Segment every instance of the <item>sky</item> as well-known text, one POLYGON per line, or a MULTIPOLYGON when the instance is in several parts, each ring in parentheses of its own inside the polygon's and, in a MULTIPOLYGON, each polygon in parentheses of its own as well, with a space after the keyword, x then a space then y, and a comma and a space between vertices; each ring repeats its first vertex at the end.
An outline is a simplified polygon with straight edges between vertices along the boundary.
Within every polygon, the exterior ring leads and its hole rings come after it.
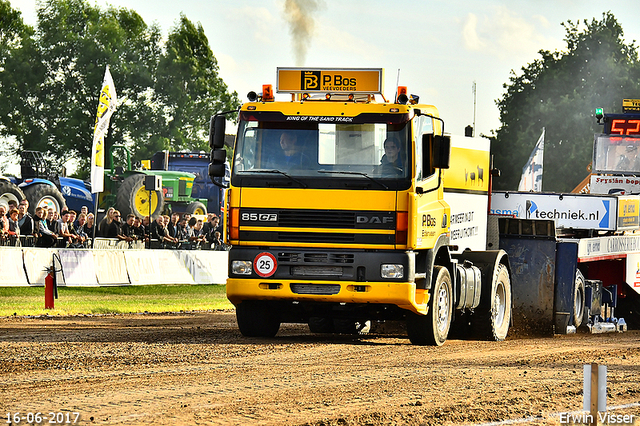
MULTIPOLYGON (((432 104, 438 108, 448 133, 463 134, 465 126, 475 123, 476 135, 489 134, 500 127, 499 114, 496 102, 504 93, 503 84, 508 83, 512 70, 519 74, 521 69, 540 57, 538 50, 563 50, 565 32, 561 22, 601 19, 604 12, 611 11, 622 26, 627 44, 640 38, 640 10, 637 0, 465 0, 214 0, 206 1, 184 0, 120 0, 88 1, 101 7, 122 7, 136 11, 147 24, 157 23, 165 35, 178 22, 181 12, 192 22, 201 24, 219 65, 219 74, 232 91, 236 91, 243 103, 247 101, 246 94, 250 91, 260 92, 263 84, 275 84, 276 68, 301 66, 319 68, 385 68, 384 91, 386 99, 393 99, 397 84, 408 86, 408 93, 420 95, 420 103, 432 104), (302 6, 296 15, 295 4, 302 6)), ((36 0, 10 0, 12 7, 19 10, 27 24, 36 25, 36 0)), ((277 95, 277 99, 290 99, 289 95, 277 95)))

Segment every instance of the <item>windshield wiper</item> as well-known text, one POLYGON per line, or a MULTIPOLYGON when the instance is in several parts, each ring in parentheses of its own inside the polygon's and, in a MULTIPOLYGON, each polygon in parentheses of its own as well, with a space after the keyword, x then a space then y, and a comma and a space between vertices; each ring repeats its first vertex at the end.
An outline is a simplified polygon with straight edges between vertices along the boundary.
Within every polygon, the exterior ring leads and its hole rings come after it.
POLYGON ((388 186, 387 186, 363 172, 349 171, 342 171, 322 170, 318 170, 318 173, 327 173, 325 174, 333 173, 338 174, 357 175, 362 176, 366 178, 379 185, 385 189, 389 189, 388 186))
POLYGON ((276 169, 253 169, 251 170, 245 170, 241 172, 244 173, 263 173, 280 174, 288 178, 292 181, 297 183, 303 187, 303 188, 307 188, 308 186, 307 184, 293 177, 287 173, 276 169))

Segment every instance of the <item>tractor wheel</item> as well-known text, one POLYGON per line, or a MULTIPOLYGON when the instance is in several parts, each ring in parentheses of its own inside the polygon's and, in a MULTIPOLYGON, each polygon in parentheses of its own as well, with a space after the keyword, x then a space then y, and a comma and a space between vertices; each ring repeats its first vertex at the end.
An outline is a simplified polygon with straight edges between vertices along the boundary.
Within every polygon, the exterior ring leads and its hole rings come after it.
POLYGON ((63 195, 55 186, 47 184, 42 183, 38 184, 33 184, 25 188, 24 194, 29 203, 29 212, 33 215, 35 215, 35 211, 37 207, 41 207, 45 209, 53 208, 56 212, 61 212, 65 205, 65 201, 63 195))
POLYGON ((407 317, 407 333, 412 344, 417 345, 433 345, 440 346, 446 341, 451 324, 453 305, 453 287, 449 271, 445 267, 439 266, 435 266, 433 270, 433 281, 430 292, 429 310, 427 315, 420 315, 412 312, 407 317))
POLYGON ((153 219, 157 218, 162 212, 164 208, 164 199, 161 191, 147 191, 144 185, 145 174, 135 174, 126 178, 118 189, 116 201, 116 207, 126 219, 127 214, 133 214, 138 217, 142 218, 148 215, 153 219))
POLYGON ((239 329, 242 335, 246 337, 274 337, 277 333, 280 327, 281 322, 276 309, 275 309, 266 302, 258 301, 245 301, 236 306, 236 316, 239 329))
POLYGON ((187 205, 186 210, 187 213, 194 215, 207 215, 207 210, 206 206, 202 203, 197 201, 194 201, 187 205))
POLYGON ((480 305, 471 318, 475 334, 479 338, 489 340, 500 341, 505 339, 507 335, 510 323, 512 306, 511 301, 511 286, 509 273, 505 265, 499 264, 493 273, 491 287, 483 285, 480 305))
POLYGON ((10 182, 6 181, 0 180, 0 205, 2 205, 6 208, 8 208, 8 202, 13 200, 19 203, 23 199, 25 199, 25 195, 21 189, 16 185, 10 182))

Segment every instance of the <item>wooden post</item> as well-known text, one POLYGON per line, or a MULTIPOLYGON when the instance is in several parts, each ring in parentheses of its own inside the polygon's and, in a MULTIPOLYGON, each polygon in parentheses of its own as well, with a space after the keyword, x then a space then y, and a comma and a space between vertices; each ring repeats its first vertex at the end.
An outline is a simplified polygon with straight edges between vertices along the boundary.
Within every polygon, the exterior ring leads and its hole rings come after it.
POLYGON ((590 409, 591 420, 590 425, 593 426, 597 426, 598 418, 598 363, 591 363, 591 376, 590 409))

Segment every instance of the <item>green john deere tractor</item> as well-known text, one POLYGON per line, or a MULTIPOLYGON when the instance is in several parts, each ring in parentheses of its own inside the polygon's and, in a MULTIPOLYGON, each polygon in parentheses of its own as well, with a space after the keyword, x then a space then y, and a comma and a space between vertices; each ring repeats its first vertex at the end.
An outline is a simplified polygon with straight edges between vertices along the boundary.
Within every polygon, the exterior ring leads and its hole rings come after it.
POLYGON ((124 146, 120 145, 113 145, 109 151, 110 163, 110 169, 105 170, 104 190, 99 196, 99 207, 106 210, 110 207, 115 207, 125 217, 131 213, 139 217, 150 215, 154 220, 161 214, 180 213, 187 212, 192 214, 207 215, 206 199, 196 199, 191 196, 195 175, 191 173, 174 171, 158 170, 136 170, 132 168, 130 151, 124 146), (162 176, 162 190, 156 190, 148 191, 145 186, 145 178, 149 175, 162 176), (120 166, 115 168, 113 153, 116 148, 124 151, 126 155, 127 168, 120 166))

